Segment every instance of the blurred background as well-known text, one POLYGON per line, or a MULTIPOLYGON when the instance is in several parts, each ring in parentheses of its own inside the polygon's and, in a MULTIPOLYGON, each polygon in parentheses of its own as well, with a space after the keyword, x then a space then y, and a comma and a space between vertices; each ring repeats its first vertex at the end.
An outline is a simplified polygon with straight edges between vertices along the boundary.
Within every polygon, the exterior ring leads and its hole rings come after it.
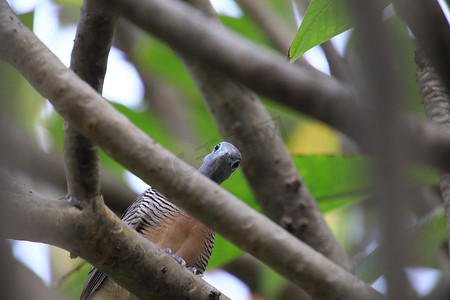
MULTIPOLYGON (((103 92, 103 96, 140 128, 165 147, 195 167, 200 167, 203 157, 222 139, 210 114, 186 69, 169 47, 125 21, 120 21, 111 54, 110 52, 103 92)), ((381 271, 377 268, 379 258, 378 251, 377 194, 372 191, 371 160, 363 155, 351 140, 327 126, 261 97, 268 109, 300 172, 318 203, 331 229, 354 263, 358 276, 382 292, 385 288, 381 271)), ((51 199, 63 197, 66 192, 62 154, 62 119, 44 99, 9 65, 0 60, 0 74, 1 136, 6 139, 1 153, 15 177, 51 199)), ((410 168, 415 190, 428 200, 422 203, 411 203, 410 222, 412 235, 419 246, 406 273, 412 288, 418 296, 428 296, 445 283, 449 276, 446 232, 444 215, 436 171, 422 166, 410 168)), ((281 277, 219 236, 217 236, 212 258, 204 278, 232 299, 295 299, 298 292, 281 277)), ((77 299, 90 266, 81 259, 70 259, 67 252, 58 248, 36 243, 9 241, 14 258, 26 266, 23 273, 34 280, 37 290, 56 299, 77 299)), ((7 0, 23 22, 68 66, 82 0, 7 0)), ((414 43, 408 30, 389 5, 385 10, 385 20, 402 47, 399 51, 403 54, 396 64, 396 68, 402 70, 402 88, 406 93, 404 109, 424 119, 424 113, 415 77, 414 43)), ((135 196, 146 189, 146 184, 101 152, 102 191, 107 205, 120 216, 135 196)), ((211 1, 220 19, 227 27, 266 48, 286 55, 289 43, 282 52, 255 16, 245 1, 217 0, 211 1)), ((333 73, 333 67, 337 61, 344 64, 350 77, 353 56, 352 29, 332 39, 330 44, 314 47, 303 56, 309 64, 327 74, 333 73)), ((307 1, 266 0, 261 2, 282 32, 292 41, 307 6, 307 1)), ((239 170, 222 186, 255 209, 259 209, 243 176, 239 170)), ((448 14, 448 10, 443 1, 441 5, 448 14)), ((340 80, 347 80, 341 72, 340 80)))

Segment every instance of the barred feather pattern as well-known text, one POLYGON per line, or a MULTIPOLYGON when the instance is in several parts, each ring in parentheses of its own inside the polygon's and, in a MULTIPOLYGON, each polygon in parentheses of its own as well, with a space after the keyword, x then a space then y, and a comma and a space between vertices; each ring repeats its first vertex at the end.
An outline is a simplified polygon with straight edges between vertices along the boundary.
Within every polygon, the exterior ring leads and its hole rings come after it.
POLYGON ((137 230, 139 232, 147 227, 151 228, 155 228, 161 220, 167 218, 172 220, 183 211, 167 200, 166 197, 161 194, 156 190, 150 187, 145 192, 138 196, 125 212, 122 217, 122 221, 126 224, 137 230))
MULTIPOLYGON (((171 248, 173 253, 184 259, 187 267, 195 267, 198 273, 202 274, 205 270, 208 264, 213 249, 215 237, 215 233, 204 225, 195 219, 182 209, 173 204, 164 196, 151 187, 137 197, 125 212, 121 218, 123 222, 137 231, 149 240, 153 242, 162 248, 171 248)), ((82 292, 80 299, 103 299, 103 295, 114 293, 113 289, 122 290, 119 286, 111 281, 104 273, 93 267, 89 273, 82 292), (108 291, 104 290, 106 287, 108 291)))
MULTIPOLYGON (((125 212, 122 217, 123 222, 145 236, 149 232, 155 230, 161 230, 160 227, 170 227, 173 223, 182 219, 184 219, 196 221, 191 216, 182 209, 167 200, 167 198, 156 190, 150 187, 145 192, 138 196, 125 212)), ((186 265, 189 267, 194 266, 199 273, 203 273, 207 266, 212 253, 215 239, 215 232, 208 229, 205 233, 202 250, 194 261, 195 265, 186 265)), ((158 242, 148 238, 156 243, 158 242)))

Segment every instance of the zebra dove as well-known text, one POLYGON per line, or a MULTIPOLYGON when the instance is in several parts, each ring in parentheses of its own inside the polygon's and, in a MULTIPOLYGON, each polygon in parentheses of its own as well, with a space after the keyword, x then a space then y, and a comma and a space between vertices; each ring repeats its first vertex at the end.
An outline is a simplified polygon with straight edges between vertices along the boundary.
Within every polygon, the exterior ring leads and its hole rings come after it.
MULTIPOLYGON (((138 196, 121 217, 123 222, 137 231, 150 241, 157 245, 194 273, 199 275, 203 274, 211 256, 216 233, 195 219, 182 209, 173 204, 157 191, 151 187, 138 196)), ((204 158, 202 166, 197 171, 219 184, 226 180, 241 163, 241 152, 234 146, 227 142, 221 142, 214 147, 213 151, 204 158)), ((104 273, 93 266, 89 272, 79 300, 139 299, 116 283, 104 273)))

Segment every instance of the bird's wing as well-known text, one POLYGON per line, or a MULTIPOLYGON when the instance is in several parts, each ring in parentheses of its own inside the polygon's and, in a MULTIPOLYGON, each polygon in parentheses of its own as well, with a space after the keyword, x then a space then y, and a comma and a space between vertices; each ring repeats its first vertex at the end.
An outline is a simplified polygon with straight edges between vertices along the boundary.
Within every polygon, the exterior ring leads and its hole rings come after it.
POLYGON ((107 275, 98 269, 94 267, 92 267, 89 272, 86 280, 83 287, 82 292, 80 296, 80 300, 88 300, 104 281, 107 277, 107 275))
POLYGON ((143 230, 150 229, 154 229, 162 221, 173 220, 177 215, 184 213, 179 208, 170 202, 161 194, 156 190, 152 188, 148 188, 145 192, 138 196, 125 212, 122 217, 122 221, 129 226, 141 233, 143 230))
MULTIPOLYGON (((175 214, 180 212, 180 209, 171 203, 162 195, 151 187, 137 197, 124 213, 121 218, 123 222, 140 233, 147 228, 152 228, 157 226, 159 222, 165 218, 172 218, 175 214)), ((88 300, 100 287, 107 277, 107 275, 93 266, 89 272, 81 293, 80 300, 88 300)))

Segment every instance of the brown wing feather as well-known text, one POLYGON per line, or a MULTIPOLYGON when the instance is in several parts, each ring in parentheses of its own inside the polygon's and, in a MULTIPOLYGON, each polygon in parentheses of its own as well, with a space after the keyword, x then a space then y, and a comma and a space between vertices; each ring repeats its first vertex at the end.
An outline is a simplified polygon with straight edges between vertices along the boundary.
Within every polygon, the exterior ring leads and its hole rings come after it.
MULTIPOLYGON (((208 263, 212 250, 214 242, 214 232, 182 210, 171 203, 162 195, 154 189, 150 188, 137 197, 125 212, 122 218, 123 222, 137 231, 149 240, 153 242, 163 249, 170 248, 172 252, 185 260, 187 267, 196 267, 199 272, 203 273, 208 263)), ((95 292, 102 288, 102 285, 108 276, 94 267, 89 272, 79 300, 87 300, 91 298, 95 292)))

